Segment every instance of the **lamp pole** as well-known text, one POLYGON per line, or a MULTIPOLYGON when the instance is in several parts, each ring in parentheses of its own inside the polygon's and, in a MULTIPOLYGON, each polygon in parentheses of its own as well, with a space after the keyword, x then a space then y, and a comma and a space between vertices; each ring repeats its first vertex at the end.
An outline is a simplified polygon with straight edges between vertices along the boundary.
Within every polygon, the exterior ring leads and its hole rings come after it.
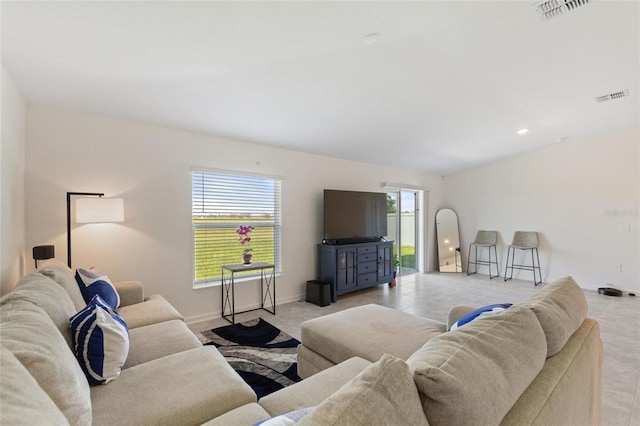
POLYGON ((77 192, 66 192, 67 224, 67 251, 68 265, 71 269, 71 196, 91 196, 100 197, 104 196, 104 193, 99 193, 77 192))

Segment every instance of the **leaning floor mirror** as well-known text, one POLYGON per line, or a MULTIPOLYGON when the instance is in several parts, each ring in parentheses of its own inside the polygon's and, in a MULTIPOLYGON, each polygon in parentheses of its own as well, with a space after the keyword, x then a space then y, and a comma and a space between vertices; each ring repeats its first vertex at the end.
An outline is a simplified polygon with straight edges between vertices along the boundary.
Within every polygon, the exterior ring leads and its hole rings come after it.
POLYGON ((462 272, 462 263, 461 259, 459 235, 458 224, 458 220, 456 212, 448 208, 438 210, 436 214, 436 232, 438 248, 438 263, 440 272, 462 272))

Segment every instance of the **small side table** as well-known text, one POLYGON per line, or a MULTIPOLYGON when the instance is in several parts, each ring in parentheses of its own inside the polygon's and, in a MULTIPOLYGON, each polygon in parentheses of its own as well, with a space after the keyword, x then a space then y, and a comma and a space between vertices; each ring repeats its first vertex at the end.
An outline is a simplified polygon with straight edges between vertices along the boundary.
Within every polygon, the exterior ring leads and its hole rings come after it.
POLYGON ((226 265, 222 266, 222 278, 221 282, 222 294, 222 317, 232 324, 235 324, 235 315, 243 313, 262 309, 274 315, 276 314, 275 283, 275 265, 262 262, 254 262, 248 265, 242 264, 226 265), (261 304, 260 308, 251 309, 240 312, 235 311, 235 272, 257 271, 258 269, 260 273, 261 304), (272 311, 265 307, 267 300, 270 302, 272 311), (225 312, 230 309, 230 314, 225 312))

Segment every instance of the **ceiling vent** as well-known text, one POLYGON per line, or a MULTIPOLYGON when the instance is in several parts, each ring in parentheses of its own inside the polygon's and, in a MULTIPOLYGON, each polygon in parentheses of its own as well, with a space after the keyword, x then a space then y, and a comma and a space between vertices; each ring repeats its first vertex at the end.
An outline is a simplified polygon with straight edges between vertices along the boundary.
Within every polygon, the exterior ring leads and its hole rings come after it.
POLYGON ((538 16, 541 20, 547 20, 559 16, 564 13, 570 12, 580 7, 588 4, 590 0, 549 0, 535 5, 535 9, 538 16))
POLYGON ((600 103, 624 98, 629 96, 628 94, 628 90, 622 90, 624 91, 620 91, 595 97, 594 100, 598 103, 600 103))

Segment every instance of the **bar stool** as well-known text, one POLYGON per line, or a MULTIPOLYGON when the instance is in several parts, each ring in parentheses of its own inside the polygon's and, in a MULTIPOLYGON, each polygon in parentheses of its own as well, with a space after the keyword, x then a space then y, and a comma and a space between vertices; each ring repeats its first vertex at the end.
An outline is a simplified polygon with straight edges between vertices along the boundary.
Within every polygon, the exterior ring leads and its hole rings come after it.
MULTIPOLYGON (((477 234, 475 241, 470 244, 467 268, 467 275, 476 274, 477 272, 478 265, 484 265, 489 266, 489 278, 491 279, 499 276, 499 266, 497 260, 497 253, 496 249, 497 235, 497 231, 486 231, 480 230, 477 234), (478 247, 483 248, 488 247, 489 251, 489 260, 478 260, 478 247), (475 261, 471 263, 471 249, 475 244, 475 261), (495 261, 491 261, 491 250, 492 246, 493 247, 495 261), (496 275, 491 274, 492 269, 490 268, 495 264, 496 270, 496 275), (475 271, 470 272, 470 264, 475 264, 475 271)), ((482 259, 482 249, 479 257, 482 259)))
POLYGON ((542 282, 540 264, 537 247, 538 243, 537 232, 515 231, 512 243, 508 248, 506 265, 504 277, 504 281, 512 279, 513 269, 517 269, 533 271, 534 277, 534 285, 536 286, 542 282), (515 250, 531 251, 532 265, 514 264, 515 250), (539 281, 536 280, 536 270, 538 271, 539 281), (507 278, 507 272, 511 267, 511 273, 507 278), (511 262, 509 262, 509 254, 511 254, 511 262), (537 260, 537 267, 536 264, 536 258, 537 260))

